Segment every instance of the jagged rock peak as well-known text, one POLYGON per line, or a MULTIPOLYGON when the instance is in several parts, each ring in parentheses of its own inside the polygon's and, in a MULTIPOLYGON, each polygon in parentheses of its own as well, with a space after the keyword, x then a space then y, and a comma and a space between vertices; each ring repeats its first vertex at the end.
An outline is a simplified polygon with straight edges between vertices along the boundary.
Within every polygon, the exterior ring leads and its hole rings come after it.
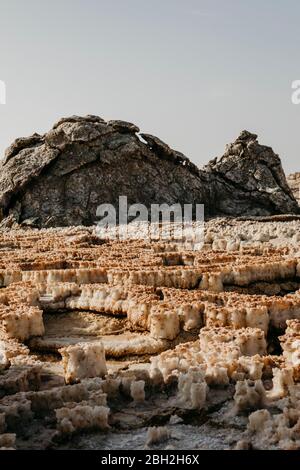
POLYGON ((257 140, 257 134, 254 134, 246 130, 242 130, 240 134, 237 139, 237 141, 247 141, 245 142, 253 141, 257 140))
POLYGON ((215 177, 215 183, 219 196, 215 204, 216 213, 232 215, 256 215, 258 211, 260 215, 298 212, 299 210, 293 194, 287 182, 279 156, 275 154, 271 147, 260 144, 257 139, 257 135, 245 130, 244 129, 233 143, 227 145, 223 156, 210 161, 204 170, 215 177), (258 200, 260 207, 259 212, 257 207, 258 200))

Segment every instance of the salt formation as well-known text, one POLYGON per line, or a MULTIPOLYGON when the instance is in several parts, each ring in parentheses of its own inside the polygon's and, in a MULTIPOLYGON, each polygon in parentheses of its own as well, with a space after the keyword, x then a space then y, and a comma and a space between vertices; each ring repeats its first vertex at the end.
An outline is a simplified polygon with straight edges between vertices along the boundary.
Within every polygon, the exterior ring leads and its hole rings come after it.
POLYGON ((138 380, 140 381, 132 381, 130 385, 130 392, 132 397, 135 402, 144 402, 145 400, 145 382, 142 380, 138 380))
POLYGON ((300 421, 299 402, 299 385, 290 387, 289 397, 282 401, 277 401, 278 412, 273 415, 269 410, 265 409, 256 411, 249 415, 249 422, 246 434, 253 446, 263 449, 273 449, 275 448, 283 450, 298 450, 300 445, 299 432, 300 421))
POLYGON ((287 320, 287 326, 286 331, 284 336, 280 337, 281 342, 283 351, 283 356, 285 359, 286 363, 292 367, 296 377, 300 377, 300 320, 287 320))
MULTIPOLYGON (((92 227, 72 227, 61 229, 20 229, 0 232, 1 263, 0 269, 0 443, 3 448, 28 448, 38 441, 38 448, 59 448, 73 444, 75 439, 84 440, 84 430, 90 430, 89 439, 97 439, 98 433, 107 433, 107 439, 114 439, 117 431, 124 431, 122 440, 132 433, 142 433, 144 446, 146 429, 151 423, 163 425, 149 430, 148 445, 161 446, 170 433, 162 426, 176 415, 182 420, 171 425, 179 434, 184 426, 197 426, 193 439, 205 436, 210 424, 217 425, 222 439, 217 437, 221 448, 300 448, 297 430, 299 401, 300 281, 299 219, 284 215, 280 220, 248 220, 216 219, 206 222, 204 248, 198 251, 185 249, 173 243, 139 240, 100 240, 92 227), (231 445, 225 439, 229 427, 234 434, 231 445), (202 418, 197 424, 189 424, 193 416, 202 418)), ((190 436, 182 431, 185 444, 190 436)), ((211 448, 207 439, 202 446, 211 448)))
POLYGON ((246 410, 257 409, 261 408, 265 405, 266 399, 266 393, 263 384, 261 380, 254 381, 248 380, 238 381, 236 385, 235 393, 234 397, 235 405, 237 413, 246 410))
POLYGON ((293 369, 289 367, 280 369, 278 368, 273 368, 272 373, 273 371, 273 386, 271 390, 265 393, 269 400, 274 400, 282 398, 287 395, 288 395, 289 387, 294 385, 293 374, 293 369))
POLYGON ((38 336, 43 335, 44 331, 44 327, 42 319, 42 312, 39 308, 35 307, 26 307, 22 306, 21 309, 16 308, 13 312, 7 308, 8 313, 2 313, 2 324, 5 331, 8 337, 13 338, 20 340, 24 340, 28 339, 32 336, 38 336))
POLYGON ((0 450, 14 450, 15 448, 16 435, 14 434, 0 434, 0 450))
POLYGON ((151 313, 150 322, 150 334, 154 337, 159 338, 163 338, 171 340, 176 338, 178 335, 180 330, 179 317, 176 311, 169 311, 162 309, 161 310, 159 306, 156 312, 155 310, 151 313))
POLYGON ((106 375, 107 371, 104 348, 102 342, 98 341, 93 343, 77 343, 76 345, 63 348, 59 350, 62 356, 65 378, 66 383, 73 383, 79 381, 80 379, 92 377, 102 377, 106 375))
POLYGON ((195 368, 191 368, 186 374, 180 374, 178 380, 178 396, 177 394, 178 405, 188 409, 200 409, 204 407, 206 400, 207 386, 203 372, 199 369, 195 368))
POLYGON ((151 445, 160 443, 169 439, 170 435, 168 428, 164 427, 151 427, 148 429, 147 436, 146 445, 152 446, 151 445))
POLYGON ((73 407, 66 407, 56 410, 56 414, 57 424, 58 430, 62 433, 72 434, 74 432, 79 430, 90 429, 99 429, 103 430, 108 428, 108 420, 109 408, 102 406, 97 406, 93 407, 86 405, 77 405, 73 407))

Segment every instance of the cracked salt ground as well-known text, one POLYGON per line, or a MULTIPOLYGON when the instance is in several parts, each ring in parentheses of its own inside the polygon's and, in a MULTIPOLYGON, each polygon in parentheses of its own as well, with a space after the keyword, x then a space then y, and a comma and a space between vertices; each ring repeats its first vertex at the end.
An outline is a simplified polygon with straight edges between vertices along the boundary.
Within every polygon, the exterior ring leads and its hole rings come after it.
POLYGON ((120 334, 126 331, 127 321, 126 317, 119 317, 106 315, 99 313, 92 313, 88 311, 71 311, 73 312, 44 314, 45 335, 51 337, 60 335, 63 330, 65 336, 84 337, 91 339, 100 335, 120 334))
POLYGON ((1 231, 0 236, 1 256, 0 279, 0 444, 2 448, 145 448, 260 448, 300 449, 299 374, 300 315, 300 263, 298 237, 300 221, 288 219, 284 221, 249 221, 217 219, 206 223, 204 248, 200 251, 176 250, 175 244, 135 241, 95 243, 94 229, 82 227, 59 229, 1 231))
POLYGON ((131 449, 141 450, 149 448, 160 450, 168 449, 185 450, 225 450, 242 436, 241 432, 235 429, 221 429, 205 424, 198 427, 182 424, 167 425, 169 436, 162 440, 162 441, 150 446, 146 444, 148 435, 148 428, 144 428, 127 432, 113 433, 109 432, 105 435, 99 433, 94 435, 84 435, 61 447, 63 449, 76 449, 95 450, 99 449, 114 450, 133 450, 131 449))

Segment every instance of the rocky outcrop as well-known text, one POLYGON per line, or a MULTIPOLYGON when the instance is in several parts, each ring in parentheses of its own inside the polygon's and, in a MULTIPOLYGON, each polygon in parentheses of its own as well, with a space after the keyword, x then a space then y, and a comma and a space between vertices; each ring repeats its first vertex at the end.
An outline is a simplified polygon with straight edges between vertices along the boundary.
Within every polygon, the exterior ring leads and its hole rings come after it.
POLYGON ((35 134, 31 137, 18 139, 8 148, 0 167, 0 205, 2 213, 2 226, 11 226, 16 223, 35 225, 39 227, 82 225, 92 225, 96 219, 96 209, 100 203, 110 203, 117 207, 119 195, 127 195, 128 204, 143 203, 148 207, 153 203, 166 204, 204 203, 207 216, 220 215, 239 216, 296 213, 299 209, 285 178, 279 157, 268 147, 259 145, 255 135, 243 131, 237 140, 229 146, 221 159, 211 162, 201 171, 182 154, 174 150, 155 136, 140 133, 136 125, 122 121, 105 121, 99 117, 90 115, 85 117, 74 116, 61 119, 49 132, 42 136, 35 134))
POLYGON ((298 203, 299 205, 300 203, 300 173, 298 172, 296 173, 290 174, 287 178, 288 183, 292 191, 294 196, 298 203))
POLYGON ((215 198, 213 205, 215 213, 234 216, 268 215, 272 214, 295 213, 300 212, 295 199, 287 183, 279 156, 274 153, 271 147, 260 145, 257 140, 257 135, 243 130, 240 135, 234 143, 228 145, 223 156, 210 162, 205 168, 213 181, 215 198))

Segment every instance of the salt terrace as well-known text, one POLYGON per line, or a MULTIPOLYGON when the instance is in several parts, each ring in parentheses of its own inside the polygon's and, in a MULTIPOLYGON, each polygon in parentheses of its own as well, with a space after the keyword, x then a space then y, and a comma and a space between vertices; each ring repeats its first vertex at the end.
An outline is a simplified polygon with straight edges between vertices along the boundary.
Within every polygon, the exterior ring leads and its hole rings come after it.
POLYGON ((252 221, 217 219, 206 223, 204 249, 197 251, 184 250, 174 243, 135 240, 117 241, 100 240, 92 228, 2 230, 0 237, 0 448, 189 448, 267 448, 300 449, 300 220, 252 221))

